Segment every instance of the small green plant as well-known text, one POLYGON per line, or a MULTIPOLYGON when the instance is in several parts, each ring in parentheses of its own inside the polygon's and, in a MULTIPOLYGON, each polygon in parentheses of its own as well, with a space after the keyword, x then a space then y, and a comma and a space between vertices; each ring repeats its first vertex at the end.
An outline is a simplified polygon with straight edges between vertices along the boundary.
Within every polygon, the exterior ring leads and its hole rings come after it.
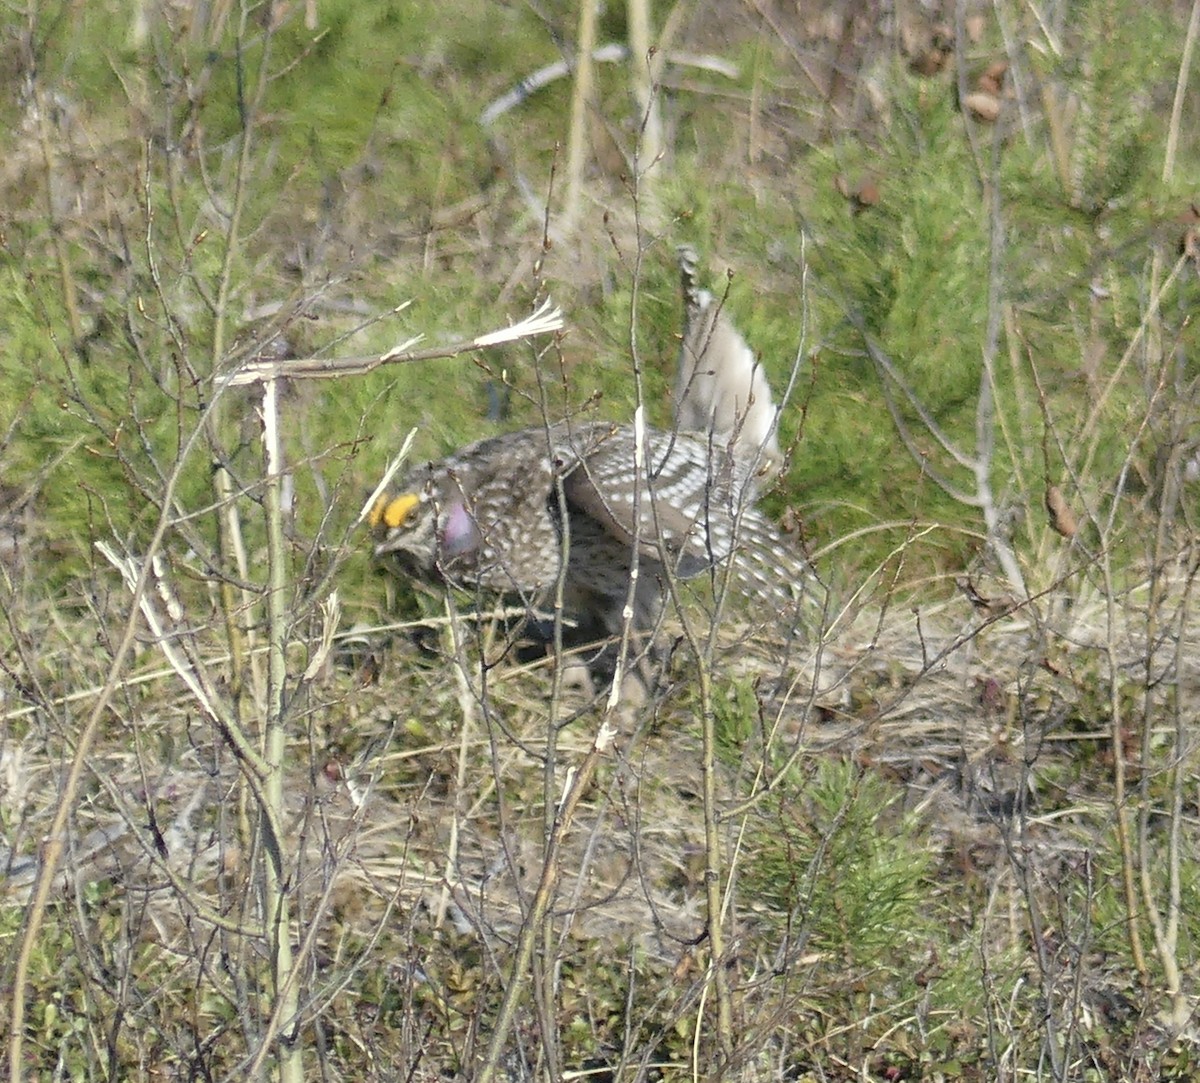
POLYGON ((910 966, 915 945, 931 934, 934 919, 927 906, 933 891, 929 848, 918 821, 898 810, 904 792, 873 772, 841 759, 820 759, 805 776, 797 769, 794 787, 782 787, 759 843, 743 874, 742 888, 749 896, 768 902, 776 912, 788 914, 807 933, 811 948, 828 954, 834 965, 852 970, 868 965, 900 974, 910 966))

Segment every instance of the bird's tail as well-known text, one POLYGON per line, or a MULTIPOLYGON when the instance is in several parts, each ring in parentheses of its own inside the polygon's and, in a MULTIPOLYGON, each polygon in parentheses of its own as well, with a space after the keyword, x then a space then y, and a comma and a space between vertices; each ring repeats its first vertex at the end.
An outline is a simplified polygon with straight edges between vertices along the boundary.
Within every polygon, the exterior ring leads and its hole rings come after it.
POLYGON ((675 396, 676 427, 681 431, 701 432, 748 466, 761 483, 777 474, 783 459, 777 439, 777 411, 764 370, 720 303, 697 282, 698 257, 693 247, 681 246, 678 250, 684 306, 683 330, 675 396))

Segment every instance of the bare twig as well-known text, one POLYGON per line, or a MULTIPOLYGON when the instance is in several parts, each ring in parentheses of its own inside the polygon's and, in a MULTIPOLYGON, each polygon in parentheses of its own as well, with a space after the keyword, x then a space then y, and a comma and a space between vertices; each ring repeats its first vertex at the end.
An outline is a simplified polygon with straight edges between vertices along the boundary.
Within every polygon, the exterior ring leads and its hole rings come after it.
POLYGON ((593 54, 595 46, 597 15, 595 0, 580 0, 573 85, 567 145, 565 198, 562 216, 562 230, 569 235, 573 231, 578 221, 582 196, 584 170, 591 143, 588 134, 590 128, 588 114, 593 104, 594 63, 593 54))
POLYGON ((1175 171, 1175 162, 1181 126, 1181 119, 1191 67, 1191 61, 1197 37, 1200 32, 1200 0, 1193 0, 1192 7, 1180 60, 1164 156, 1162 178, 1164 185, 1172 184, 1175 171))
MULTIPOLYGON (((514 86, 489 104, 480 115, 479 122, 485 128, 489 128, 502 116, 520 105, 540 89, 571 74, 572 66, 567 60, 559 60, 538 69, 523 78, 514 86)), ((677 66, 712 72, 732 81, 740 77, 740 69, 734 64, 721 56, 695 54, 660 48, 654 55, 653 77, 656 78, 664 62, 677 66)), ((631 49, 622 43, 609 43, 595 48, 592 53, 593 63, 623 63, 631 58, 631 49)), ((662 36, 668 38, 672 24, 670 18, 662 36)), ((680 4, 671 11, 673 16, 682 9, 680 4)))
MULTIPOLYGON (((287 732, 284 691, 287 679, 288 599, 289 578, 283 524, 282 488, 284 468, 279 422, 279 380, 267 380, 261 414, 266 487, 264 509, 267 539, 267 620, 268 664, 264 751, 267 770, 263 796, 265 806, 260 815, 264 830, 282 819, 287 732)), ((273 998, 271 1019, 274 1026, 288 1028, 286 1039, 279 1043, 280 1076, 284 1083, 300 1083, 304 1076, 300 1044, 294 1041, 298 1019, 299 995, 294 968, 289 900, 291 871, 280 846, 263 845, 267 859, 262 867, 265 929, 272 961, 273 998)), ((262 1058, 272 1039, 265 1034, 258 1057, 262 1058)))
POLYGON ((547 299, 527 318, 509 327, 444 346, 413 349, 422 336, 416 336, 381 354, 338 358, 311 358, 251 363, 224 377, 219 386, 238 386, 280 378, 297 379, 328 379, 367 374, 382 366, 458 356, 470 351, 562 330, 564 323, 561 311, 547 299))
POLYGON ((616 734, 606 713, 588 752, 578 767, 568 771, 562 797, 558 804, 553 830, 547 847, 540 877, 528 915, 523 923, 503 996, 493 1026, 482 1067, 476 1077, 477 1083, 491 1083, 495 1078, 525 985, 524 977, 529 971, 535 943, 542 929, 542 923, 553 896, 559 873, 561 852, 581 799, 590 787, 593 775, 602 760, 608 753, 616 734))

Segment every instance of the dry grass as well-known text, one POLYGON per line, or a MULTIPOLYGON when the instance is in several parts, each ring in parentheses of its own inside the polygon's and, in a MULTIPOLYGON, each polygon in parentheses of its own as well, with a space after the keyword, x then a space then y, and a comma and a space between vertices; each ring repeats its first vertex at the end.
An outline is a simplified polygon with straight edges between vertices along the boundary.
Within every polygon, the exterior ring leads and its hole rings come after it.
MULTIPOLYGON (((1032 607, 989 618, 963 597, 929 605, 865 603, 822 636, 791 644, 789 663, 775 634, 730 622, 712 674, 728 692, 719 801, 726 854, 735 872, 729 892, 735 998, 745 1048, 759 1051, 743 1078, 775 1078, 773 1065, 824 1063, 832 1076, 846 1048, 839 1034, 856 968, 810 920, 788 877, 821 878, 819 848, 788 873, 758 863, 809 804, 821 762, 855 765, 851 778, 880 780, 889 796, 873 827, 916 846, 932 866, 917 886, 949 924, 938 937, 924 928, 915 972, 926 1001, 927 1045, 985 1075, 987 1016, 938 1008, 940 982, 955 988, 972 954, 996 961, 1001 986, 1039 964, 1023 913, 1029 904, 1080 921, 1078 891, 1099 895, 1112 826, 1106 724, 1080 707, 1102 699, 1099 660, 1112 642, 1120 669, 1134 677, 1149 657, 1188 698, 1197 690, 1195 622, 1185 625, 1184 669, 1172 671, 1173 642, 1146 643, 1144 584, 1123 596, 1117 626, 1107 629, 1102 599, 1047 593, 1032 607)), ((284 815, 297 945, 307 944, 303 1003, 341 1037, 321 1057, 348 1070, 355 1030, 340 1005, 350 995, 357 1027, 371 1004, 370 1042, 392 1067, 469 1062, 539 878, 546 826, 544 804, 586 755, 602 709, 569 697, 558 709, 582 714, 555 735, 553 780, 545 779, 551 667, 500 663, 480 677, 477 651, 494 659, 497 645, 470 648, 458 681, 452 657, 411 641, 401 627, 385 649, 373 631, 371 656, 347 652, 292 703, 284 815), (425 1061, 401 1037, 411 1025, 423 1031, 425 1061), (409 1008, 388 1015, 381 1001, 402 994, 409 1008), (388 995, 366 978, 386 965, 388 995)), ((624 1019, 625 1058, 644 1052, 666 1072, 687 1071, 679 1036, 692 1031, 704 990, 704 809, 697 780, 702 753, 693 689, 695 663, 678 656, 658 700, 622 732, 586 794, 559 856, 562 875, 550 914, 565 1064, 612 1063, 624 1019)), ((209 963, 213 937, 235 940, 252 882, 254 836, 245 834, 252 803, 220 732, 197 717, 196 704, 147 645, 91 758, 52 906, 87 928, 105 928, 112 943, 142 944, 134 984, 157 972, 159 998, 190 988, 233 999, 236 991, 209 963)), ((3 818, 21 827, 4 886, 10 904, 26 901, 33 872, 31 844, 54 809, 57 752, 91 695, 80 687, 5 716, 3 818)), ((1085 957, 1057 963, 1055 1010, 1075 1025, 1090 1059, 1131 1024, 1128 981, 1104 962, 1118 929, 1084 936, 1085 957), (1069 992, 1083 967, 1086 1009, 1072 1018, 1069 992)), ((912 1044, 894 1040, 913 1004, 874 1009, 858 1054, 878 1066, 912 1044)), ((1179 565, 1160 608, 1183 603, 1190 579, 1179 565)), ((514 1057, 531 1057, 533 1016, 519 1024, 514 1057)), ((203 636, 206 663, 225 665, 219 634, 203 636)), ((80 675, 94 665, 79 646, 69 668, 80 675)), ((1129 1034, 1159 1050, 1144 1020, 1129 1034)), ((1047 943, 1080 930, 1046 930, 1047 943)), ((146 1002, 127 1005, 145 1023, 146 1002)), ((219 1011, 203 1027, 221 1028, 219 1011)))

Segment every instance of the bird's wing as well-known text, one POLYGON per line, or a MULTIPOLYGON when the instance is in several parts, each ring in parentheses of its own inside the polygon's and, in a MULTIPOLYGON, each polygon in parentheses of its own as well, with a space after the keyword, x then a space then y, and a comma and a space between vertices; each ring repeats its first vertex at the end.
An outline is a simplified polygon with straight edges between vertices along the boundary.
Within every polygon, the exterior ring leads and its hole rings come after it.
POLYGON ((615 430, 611 439, 601 439, 580 450, 575 467, 563 477, 564 494, 571 513, 589 516, 617 541, 637 545, 641 558, 666 562, 683 578, 693 577, 727 557, 732 548, 733 521, 729 480, 710 473, 708 448, 695 438, 656 432, 647 433, 645 454, 648 462, 638 471, 628 430, 615 430))

